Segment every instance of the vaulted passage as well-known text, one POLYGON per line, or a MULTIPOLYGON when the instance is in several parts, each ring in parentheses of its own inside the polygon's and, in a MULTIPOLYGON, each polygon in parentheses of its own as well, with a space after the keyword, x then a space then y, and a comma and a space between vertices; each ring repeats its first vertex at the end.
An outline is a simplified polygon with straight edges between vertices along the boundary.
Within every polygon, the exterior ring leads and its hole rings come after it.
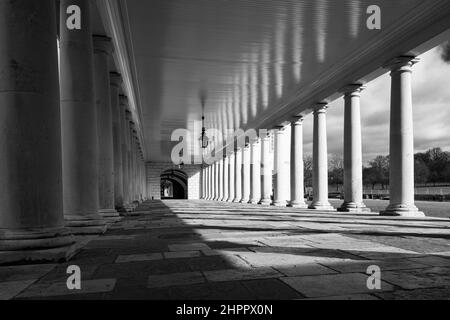
POLYGON ((166 170, 161 176, 161 199, 188 199, 188 178, 187 174, 179 170, 166 170))

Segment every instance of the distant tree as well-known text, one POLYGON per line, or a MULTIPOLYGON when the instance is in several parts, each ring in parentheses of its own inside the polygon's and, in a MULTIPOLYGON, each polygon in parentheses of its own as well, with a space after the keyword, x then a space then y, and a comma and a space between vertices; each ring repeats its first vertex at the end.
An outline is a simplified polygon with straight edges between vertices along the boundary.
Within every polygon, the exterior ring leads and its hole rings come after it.
POLYGON ((384 190, 386 188, 385 187, 389 185, 389 176, 390 160, 389 156, 377 156, 375 159, 369 162, 369 166, 373 169, 373 173, 372 173, 377 184, 381 184, 384 190))
POLYGON ((313 185, 312 179, 313 175, 313 159, 311 155, 308 155, 304 157, 304 179, 305 187, 312 187, 313 185))
POLYGON ((363 170, 363 181, 364 185, 371 185, 372 189, 375 189, 375 187, 378 183, 376 171, 374 168, 370 167, 364 167, 363 170))
POLYGON ((415 183, 427 183, 430 175, 430 171, 427 165, 424 160, 422 160, 420 156, 416 156, 415 163, 415 183))
POLYGON ((438 182, 447 182, 445 174, 447 167, 450 161, 450 155, 448 152, 444 152, 441 148, 434 148, 429 150, 426 154, 426 160, 427 160, 426 164, 430 172, 429 178, 429 182, 437 183, 438 182))
POLYGON ((331 155, 329 158, 329 181, 330 185, 334 185, 336 186, 338 191, 339 191, 339 186, 343 185, 344 181, 344 164, 343 159, 341 156, 337 155, 331 155))

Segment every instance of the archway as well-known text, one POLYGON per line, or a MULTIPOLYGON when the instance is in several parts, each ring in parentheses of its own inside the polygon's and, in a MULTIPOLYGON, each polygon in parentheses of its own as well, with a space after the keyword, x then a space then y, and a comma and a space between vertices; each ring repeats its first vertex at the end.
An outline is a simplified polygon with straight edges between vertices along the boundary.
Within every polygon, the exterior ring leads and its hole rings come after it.
POLYGON ((186 173, 180 170, 171 169, 164 171, 161 175, 161 199, 188 199, 188 189, 187 184, 188 177, 186 173))

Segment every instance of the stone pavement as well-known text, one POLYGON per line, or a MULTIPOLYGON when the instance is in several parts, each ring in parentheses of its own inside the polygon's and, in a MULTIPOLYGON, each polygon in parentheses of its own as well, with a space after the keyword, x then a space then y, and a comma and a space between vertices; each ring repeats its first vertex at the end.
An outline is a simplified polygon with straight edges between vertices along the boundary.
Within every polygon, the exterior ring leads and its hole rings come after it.
POLYGON ((142 204, 135 214, 110 227, 105 235, 92 239, 70 263, 0 267, 0 299, 243 299, 450 299, 450 219, 420 218, 422 219, 380 217, 374 214, 351 214, 314 212, 290 208, 280 208, 201 201, 155 201, 142 204), (66 285, 67 269, 70 264, 80 266, 82 274, 82 290, 69 292, 66 285), (375 264, 381 268, 381 290, 367 289, 367 268, 375 264))

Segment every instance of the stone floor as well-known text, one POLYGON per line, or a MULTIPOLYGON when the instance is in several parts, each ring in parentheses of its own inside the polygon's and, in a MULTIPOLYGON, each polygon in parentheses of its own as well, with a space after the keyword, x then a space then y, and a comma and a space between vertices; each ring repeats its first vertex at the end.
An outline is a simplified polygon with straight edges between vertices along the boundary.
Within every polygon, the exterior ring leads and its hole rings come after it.
POLYGON ((0 299, 186 299, 190 300, 209 299, 432 299, 450 299, 450 219, 425 218, 421 219, 380 217, 374 214, 361 215, 304 211, 296 209, 197 201, 156 201, 143 204, 135 214, 110 227, 106 234, 92 239, 70 263, 0 267, 0 299), (67 290, 67 268, 71 265, 80 266, 82 275, 82 289, 78 291, 67 290), (366 269, 373 265, 381 267, 381 290, 368 290, 366 269))

